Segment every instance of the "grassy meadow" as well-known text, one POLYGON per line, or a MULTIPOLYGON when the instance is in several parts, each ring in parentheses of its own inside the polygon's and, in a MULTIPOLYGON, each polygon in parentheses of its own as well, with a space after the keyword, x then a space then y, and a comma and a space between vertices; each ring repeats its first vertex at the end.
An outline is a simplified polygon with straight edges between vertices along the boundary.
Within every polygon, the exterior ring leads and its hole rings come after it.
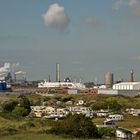
MULTIPOLYGON (((46 132, 53 126, 54 126, 55 121, 53 120, 43 120, 39 118, 27 118, 29 117, 13 118, 5 117, 3 114, 2 116, 0 111, 0 140, 51 140, 66 140, 64 139, 71 140, 81 140, 83 139, 79 139, 65 138, 61 136, 57 136, 49 134, 46 132)), ((27 97, 30 101, 32 106, 33 105, 42 105, 42 102, 45 102, 51 105, 55 105, 56 101, 61 101, 63 106, 65 107, 65 102, 71 100, 75 102, 75 103, 79 100, 83 100, 87 103, 86 104, 85 106, 93 108, 101 108, 108 105, 107 103, 109 103, 110 107, 115 107, 110 103, 112 102, 116 104, 116 105, 120 105, 121 109, 124 110, 127 108, 139 108, 140 110, 140 96, 135 97, 131 98, 130 97, 114 96, 103 96, 79 94, 77 95, 57 95, 50 97, 43 97, 39 95, 35 95, 31 94, 33 95, 27 95, 27 97)), ((116 125, 132 130, 136 128, 140 128, 140 116, 134 116, 125 114, 124 116, 124 120, 122 121, 115 122, 116 125)), ((0 96, 0 102, 1 104, 6 101, 15 100, 17 99, 18 95, 12 95, 8 96, 0 96)), ((103 124, 104 119, 106 118, 93 118, 93 119, 94 124, 103 124)))

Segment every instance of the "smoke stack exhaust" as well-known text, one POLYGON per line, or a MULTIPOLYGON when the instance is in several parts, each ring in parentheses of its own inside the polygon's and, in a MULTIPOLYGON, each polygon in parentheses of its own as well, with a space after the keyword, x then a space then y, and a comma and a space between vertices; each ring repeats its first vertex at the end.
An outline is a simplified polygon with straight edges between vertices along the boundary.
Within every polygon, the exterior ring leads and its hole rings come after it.
POLYGON ((58 63, 56 63, 56 82, 60 82, 60 64, 58 63))

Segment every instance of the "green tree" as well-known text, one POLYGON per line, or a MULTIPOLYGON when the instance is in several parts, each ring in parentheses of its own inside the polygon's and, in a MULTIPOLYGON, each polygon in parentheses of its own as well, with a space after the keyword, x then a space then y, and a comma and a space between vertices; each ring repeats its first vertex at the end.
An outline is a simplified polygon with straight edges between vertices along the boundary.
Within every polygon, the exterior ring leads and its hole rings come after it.
POLYGON ((30 102, 28 98, 24 95, 20 95, 18 98, 18 102, 20 107, 23 107, 27 109, 30 109, 30 102))
POLYGON ((111 101, 106 102, 105 106, 107 106, 105 107, 113 110, 121 110, 122 107, 121 104, 120 104, 115 100, 111 101))
POLYGON ((105 104, 105 102, 101 101, 100 101, 96 103, 93 103, 89 106, 94 110, 106 109, 107 108, 105 104))
POLYGON ((18 102, 18 107, 14 109, 16 110, 14 112, 18 113, 19 111, 19 115, 21 112, 21 116, 27 116, 30 112, 31 110, 30 105, 31 105, 29 100, 25 95, 21 95, 17 98, 18 102), (20 107, 20 108, 19 109, 19 107, 20 107), (23 114, 22 115, 22 113, 23 113, 23 114))
POLYGON ((2 103, 2 107, 4 112, 12 112, 12 111, 18 103, 17 101, 13 100, 9 101, 4 101, 6 102, 2 103))
POLYGON ((57 122, 55 126, 53 128, 52 126, 51 132, 56 134, 59 135, 61 134, 66 135, 73 137, 81 138, 79 137, 85 138, 89 138, 98 137, 99 135, 98 136, 98 131, 96 127, 89 118, 88 118, 83 115, 79 115, 75 114, 76 115, 70 115, 69 117, 62 121, 61 122, 57 122))

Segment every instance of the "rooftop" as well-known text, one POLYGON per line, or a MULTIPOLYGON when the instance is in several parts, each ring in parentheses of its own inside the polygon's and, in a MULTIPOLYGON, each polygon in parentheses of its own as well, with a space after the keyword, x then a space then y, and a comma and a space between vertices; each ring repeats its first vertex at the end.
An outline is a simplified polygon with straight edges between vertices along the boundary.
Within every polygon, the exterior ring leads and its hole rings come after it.
POLYGON ((113 84, 116 85, 135 85, 140 84, 140 82, 120 82, 122 83, 113 84))

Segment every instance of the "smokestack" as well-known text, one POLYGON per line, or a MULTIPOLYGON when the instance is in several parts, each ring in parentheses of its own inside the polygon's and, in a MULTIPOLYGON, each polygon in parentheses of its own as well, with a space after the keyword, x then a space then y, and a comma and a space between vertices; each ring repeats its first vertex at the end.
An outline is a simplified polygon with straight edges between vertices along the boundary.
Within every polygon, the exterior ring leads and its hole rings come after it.
POLYGON ((51 82, 51 79, 49 74, 49 82, 51 82))
POLYGON ((132 68, 130 75, 130 82, 134 82, 134 73, 132 68))
POLYGON ((56 82, 60 82, 60 64, 58 63, 56 63, 56 82))

